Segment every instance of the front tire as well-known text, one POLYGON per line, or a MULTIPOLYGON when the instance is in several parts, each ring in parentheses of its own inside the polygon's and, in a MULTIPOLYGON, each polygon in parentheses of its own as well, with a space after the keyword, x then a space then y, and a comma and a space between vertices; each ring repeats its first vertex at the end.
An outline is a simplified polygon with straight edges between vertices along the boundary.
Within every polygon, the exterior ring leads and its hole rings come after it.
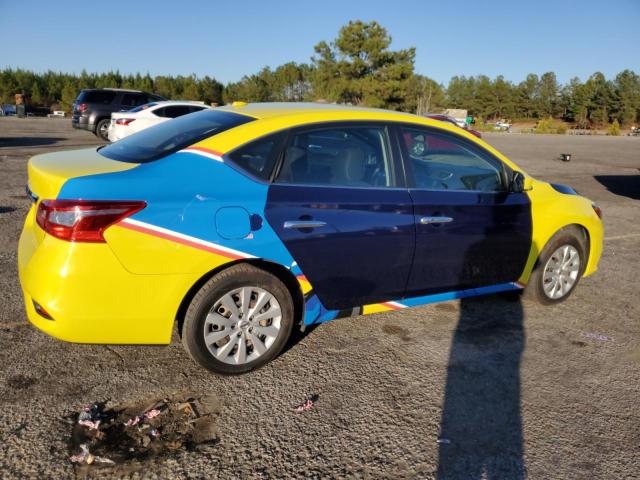
POLYGON ((545 305, 553 305, 566 300, 576 288, 586 267, 588 256, 588 247, 581 231, 574 227, 569 227, 560 231, 549 241, 540 254, 538 260, 525 290, 525 296, 545 305))
POLYGON ((259 368, 277 356, 285 345, 291 333, 294 321, 294 308, 290 293, 279 279, 267 272, 248 264, 241 264, 229 268, 212 277, 196 294, 188 307, 182 329, 182 344, 192 359, 207 369, 220 374, 240 374, 259 368))

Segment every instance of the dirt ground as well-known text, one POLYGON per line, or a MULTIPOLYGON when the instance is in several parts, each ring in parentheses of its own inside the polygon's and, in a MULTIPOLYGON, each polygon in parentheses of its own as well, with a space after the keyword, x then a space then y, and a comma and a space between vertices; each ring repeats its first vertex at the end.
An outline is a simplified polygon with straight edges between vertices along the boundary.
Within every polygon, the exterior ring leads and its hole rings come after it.
POLYGON ((500 296, 444 303, 410 310, 333 321, 293 340, 286 351, 269 366, 248 375, 229 378, 214 376, 191 362, 176 339, 168 347, 75 345, 52 339, 26 323, 17 276, 16 252, 21 223, 30 204, 24 193, 27 160, 32 154, 96 144, 93 134, 72 130, 69 120, 0 118, 0 465, 0 478, 69 478, 86 475, 103 478, 124 474, 109 467, 76 470, 69 459, 72 429, 68 416, 95 402, 135 403, 180 394, 215 397, 221 411, 214 421, 218 439, 195 450, 183 449, 131 465, 126 475, 138 478, 382 478, 513 479, 640 478, 640 289, 638 282, 640 243, 640 138, 486 134, 486 139, 536 177, 570 185, 602 206, 606 231, 605 248, 598 273, 582 282, 571 299, 558 307, 543 307, 500 296), (312 393, 320 396, 311 410, 295 414, 292 409, 312 393), (560 153, 573 153, 572 161, 564 164, 557 159, 560 153))

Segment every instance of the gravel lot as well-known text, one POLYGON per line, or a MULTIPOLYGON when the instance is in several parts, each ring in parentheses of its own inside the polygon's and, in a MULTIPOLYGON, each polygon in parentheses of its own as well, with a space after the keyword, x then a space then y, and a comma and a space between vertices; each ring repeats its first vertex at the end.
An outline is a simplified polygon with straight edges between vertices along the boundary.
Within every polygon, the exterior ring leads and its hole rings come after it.
POLYGON ((557 307, 542 307, 511 298, 496 296, 428 306, 412 310, 339 320, 326 324, 291 342, 289 349, 271 364, 252 374, 230 378, 213 376, 191 362, 176 339, 169 347, 75 345, 55 340, 31 327, 25 319, 17 276, 16 253, 19 234, 29 203, 24 193, 27 160, 32 154, 96 144, 94 135, 72 129, 69 120, 0 118, 0 362, 0 477, 7 478, 133 477, 138 478, 283 478, 312 477, 510 479, 640 478, 640 290, 638 283, 640 240, 640 138, 488 134, 485 139, 538 178, 568 184, 603 206, 607 238, 599 273, 583 281, 571 299, 557 307), (183 394, 216 396, 221 408, 216 420, 219 440, 196 451, 183 450, 132 466, 76 471, 69 460, 71 427, 66 416, 95 401, 134 402, 183 394), (297 415, 291 410, 311 392, 320 395, 314 409, 297 415), (557 161, 560 152, 574 154, 571 163, 557 161))

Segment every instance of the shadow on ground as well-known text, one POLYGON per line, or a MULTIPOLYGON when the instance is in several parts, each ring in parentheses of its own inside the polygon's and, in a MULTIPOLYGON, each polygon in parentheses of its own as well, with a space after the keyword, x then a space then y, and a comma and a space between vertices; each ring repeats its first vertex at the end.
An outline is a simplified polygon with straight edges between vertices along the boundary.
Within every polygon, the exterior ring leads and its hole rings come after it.
POLYGON ((640 175, 598 175, 593 178, 600 183, 610 192, 616 195, 623 196, 636 200, 640 200, 640 175))
POLYGON ((67 140, 67 138, 61 137, 0 137, 0 147, 21 147, 36 146, 53 145, 57 143, 62 141, 67 140))
POLYGON ((525 479, 526 473, 523 455, 523 439, 520 403, 520 365, 525 343, 522 306, 519 295, 485 297, 461 299, 460 317, 452 342, 448 366, 439 442, 438 469, 438 479, 525 479))

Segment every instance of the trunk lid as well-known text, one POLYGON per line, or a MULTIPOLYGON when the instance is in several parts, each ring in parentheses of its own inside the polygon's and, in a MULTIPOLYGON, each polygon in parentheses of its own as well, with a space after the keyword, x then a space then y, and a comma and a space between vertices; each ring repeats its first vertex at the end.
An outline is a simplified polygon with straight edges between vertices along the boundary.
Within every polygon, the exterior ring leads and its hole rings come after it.
POLYGON ((138 165, 109 159, 101 155, 96 147, 86 149, 51 153, 33 156, 28 163, 28 187, 32 196, 41 199, 55 199, 66 181, 70 179, 90 175, 122 171, 134 168, 138 165))

